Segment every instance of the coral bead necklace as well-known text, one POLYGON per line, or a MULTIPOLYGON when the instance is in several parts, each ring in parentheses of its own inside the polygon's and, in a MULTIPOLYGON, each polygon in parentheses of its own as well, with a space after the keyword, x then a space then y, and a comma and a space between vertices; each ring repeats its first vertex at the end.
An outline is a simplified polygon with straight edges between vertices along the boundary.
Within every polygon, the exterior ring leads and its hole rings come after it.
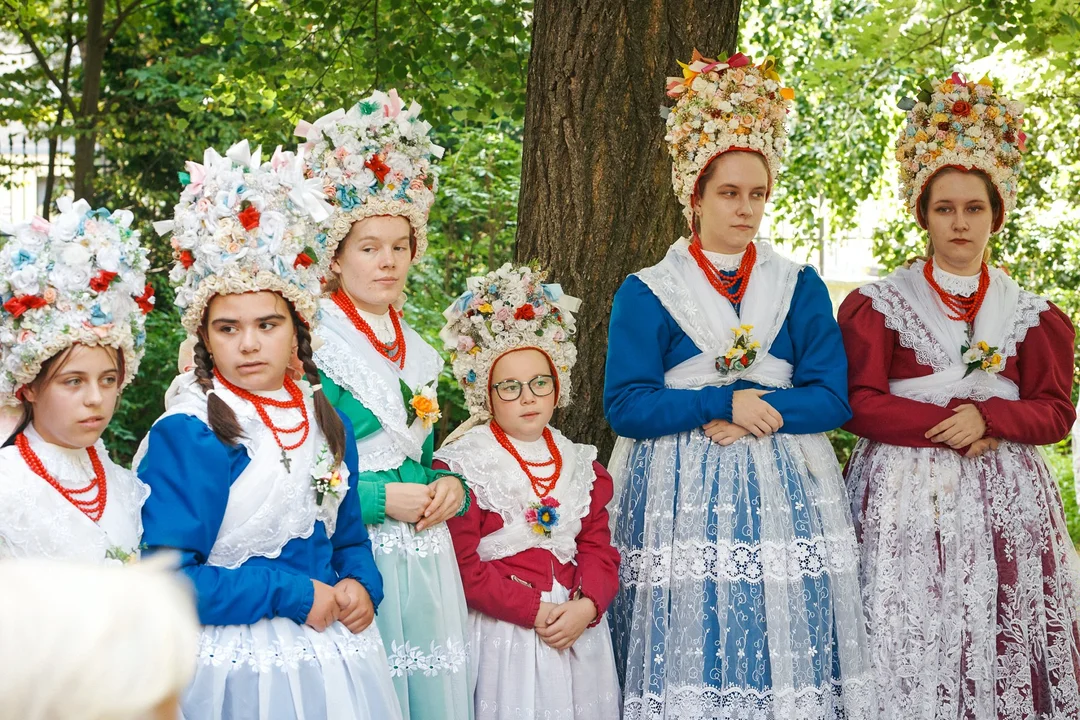
POLYGON ((973 295, 966 297, 950 293, 942 288, 937 282, 933 275, 933 259, 929 258, 923 266, 923 275, 930 287, 937 295, 948 311, 947 315, 950 319, 964 322, 972 326, 984 300, 987 292, 990 280, 986 263, 982 263, 977 290, 973 295))
POLYGON ((561 474, 563 460, 550 429, 545 426, 542 435, 552 458, 546 462, 534 462, 526 461, 517 450, 510 439, 496 421, 492 420, 490 424, 491 431, 498 442, 517 462, 528 478, 533 490, 537 497, 542 499, 553 491, 561 474), (545 467, 554 465, 554 472, 549 478, 539 478, 532 473, 531 468, 545 467))
POLYGON ((257 395, 231 383, 215 367, 214 372, 216 380, 231 392, 254 406, 262 422, 271 432, 281 451, 281 461, 287 472, 291 471, 291 464, 286 451, 297 449, 304 444, 309 434, 310 426, 308 415, 302 392, 297 384, 286 374, 284 381, 284 386, 290 396, 290 400, 278 400, 257 395), (267 407, 282 409, 299 409, 302 416, 302 422, 295 427, 287 428, 275 426, 268 413, 267 407), (302 435, 296 443, 287 446, 280 438, 280 434, 293 434, 302 431, 302 435))
POLYGON ((98 522, 102 517, 107 498, 107 488, 105 471, 94 445, 86 448, 94 473, 94 477, 89 484, 83 487, 70 489, 66 488, 48 473, 40 459, 30 446, 25 434, 21 433, 17 437, 15 443, 22 458, 31 471, 46 481, 73 505, 94 522, 98 522), (89 499, 80 499, 80 496, 88 496, 95 488, 97 492, 89 499))
POLYGON ((749 281, 756 259, 756 248, 753 242, 749 243, 743 255, 741 262, 734 275, 729 276, 717 270, 707 258, 701 245, 700 239, 695 235, 694 240, 690 243, 689 252, 714 289, 734 305, 741 303, 747 289, 749 281))
POLYGON ((398 313, 391 305, 388 310, 395 333, 395 339, 389 343, 384 343, 379 340, 373 328, 361 317, 354 304, 343 289, 339 289, 331 295, 331 299, 343 312, 357 330, 366 336, 374 348, 389 361, 397 364, 400 369, 404 369, 406 354, 406 345, 398 313))

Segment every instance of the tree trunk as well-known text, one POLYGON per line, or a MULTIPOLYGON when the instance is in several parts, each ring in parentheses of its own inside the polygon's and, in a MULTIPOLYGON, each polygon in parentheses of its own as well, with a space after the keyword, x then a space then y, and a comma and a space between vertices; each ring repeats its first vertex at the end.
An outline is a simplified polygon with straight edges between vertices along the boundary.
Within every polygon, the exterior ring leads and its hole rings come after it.
POLYGON ((596 444, 605 460, 615 439, 603 415, 602 399, 608 323, 613 296, 627 275, 658 261, 671 243, 686 230, 671 183, 671 170, 660 107, 671 104, 664 91, 666 77, 681 74, 677 61, 687 62, 695 47, 708 57, 725 57, 735 49, 741 0, 625 0, 619 3, 590 0, 536 0, 529 66, 516 256, 520 263, 537 257, 550 272, 549 279, 584 301, 578 317, 578 363, 573 373, 574 404, 557 418, 560 429, 576 441, 596 444))
POLYGON ((92 199, 96 140, 96 128, 104 54, 106 49, 103 31, 105 0, 88 0, 86 37, 82 47, 82 94, 76 126, 74 162, 74 193, 76 198, 92 199))

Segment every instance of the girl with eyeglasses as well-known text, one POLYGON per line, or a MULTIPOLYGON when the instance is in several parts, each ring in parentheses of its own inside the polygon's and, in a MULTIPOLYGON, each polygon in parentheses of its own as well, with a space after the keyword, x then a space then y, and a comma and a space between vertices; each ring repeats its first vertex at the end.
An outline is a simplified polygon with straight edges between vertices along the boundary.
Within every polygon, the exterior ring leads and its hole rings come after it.
POLYGON ((618 554, 611 544, 606 506, 612 497, 612 479, 596 459, 596 448, 574 443, 549 425, 555 406, 565 406, 570 400, 570 371, 577 357, 573 344, 575 299, 562 295, 560 286, 543 284, 544 274, 508 265, 483 277, 470 278, 467 291, 443 314, 449 319, 441 334, 470 409, 470 418, 436 454, 435 466, 461 474, 468 483, 470 506, 464 516, 448 520, 469 607, 470 662, 477 671, 474 705, 477 718, 619 718, 619 694, 609 631, 603 616, 618 587, 618 554))

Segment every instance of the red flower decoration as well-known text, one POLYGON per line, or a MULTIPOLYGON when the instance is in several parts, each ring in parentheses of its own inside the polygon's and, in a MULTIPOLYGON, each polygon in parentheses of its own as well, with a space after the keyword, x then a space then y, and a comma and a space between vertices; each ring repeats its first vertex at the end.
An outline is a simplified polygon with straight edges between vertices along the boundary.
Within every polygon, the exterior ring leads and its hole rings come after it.
POLYGON ((1026 145, 1025 147, 1027 136, 1023 131, 1019 131, 1019 139, 1018 148, 1020 152, 1026 151, 1026 145))
POLYGON ((560 505, 559 501, 556 499, 548 496, 541 499, 540 504, 547 507, 559 507, 560 505))
POLYGON ((2 307, 9 312, 15 317, 19 317, 28 310, 44 307, 47 303, 44 299, 35 295, 24 295, 9 299, 2 307))
POLYGON ((259 226, 260 218, 260 212, 252 205, 246 205, 237 215, 238 218, 245 230, 251 230, 259 226))
POLYGON ((737 68, 751 64, 751 59, 747 56, 740 52, 738 52, 731 56, 730 56, 726 62, 729 68, 737 68))
POLYGON ((1015 142, 1015 135, 1011 131, 1003 133, 1002 138, 1004 140, 1008 143, 1012 143, 1015 142))
POLYGON ((531 304, 526 303, 518 308, 517 309, 514 316, 516 320, 531 320, 535 318, 535 310, 531 304))
POLYGON ((154 289, 151 284, 147 283, 141 296, 135 298, 135 301, 144 315, 148 314, 154 309, 155 305, 154 289))
POLYGON ((306 252, 301 252, 303 253, 298 254, 294 262, 294 268, 300 267, 307 268, 311 266, 314 262, 312 258, 308 256, 306 252))
POLYGON ((958 116, 965 117, 971 113, 971 106, 968 102, 960 100, 962 101, 957 101, 953 104, 952 109, 953 114, 958 116))
POLYGON ((747 355, 743 355, 739 360, 739 362, 744 366, 742 367, 747 367, 749 364, 749 358, 747 355))
POLYGON ((195 261, 193 256, 191 252, 187 250, 184 250, 179 253, 178 259, 179 261, 185 269, 189 269, 193 265, 195 261))
POLYGON ((385 178, 391 169, 384 161, 382 157, 378 154, 373 154, 365 163, 365 167, 371 170, 376 176, 380 184, 384 184, 385 178))
POLYGON ((952 125, 948 122, 942 122, 937 125, 938 129, 944 131, 948 131, 952 125))
POLYGON ((107 290, 111 282, 117 275, 117 273, 105 270, 101 270, 98 275, 90 280, 90 288, 96 292, 103 292, 107 290))

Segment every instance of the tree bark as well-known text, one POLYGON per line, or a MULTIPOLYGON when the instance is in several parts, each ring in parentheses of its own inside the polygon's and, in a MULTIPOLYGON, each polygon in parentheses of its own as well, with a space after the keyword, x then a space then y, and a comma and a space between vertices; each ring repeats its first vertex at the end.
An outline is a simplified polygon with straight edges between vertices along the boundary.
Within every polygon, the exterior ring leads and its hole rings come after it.
POLYGON ((82 47, 82 93, 76 127, 73 175, 75 198, 92 198, 96 139, 96 125, 98 117, 98 104, 100 96, 101 77, 106 44, 103 32, 105 7, 105 0, 87 0, 86 37, 82 47))
POLYGON ((536 0, 529 66, 516 256, 520 263, 535 258, 550 270, 549 281, 561 283, 565 291, 584 300, 577 323, 578 362, 573 372, 574 403, 556 419, 561 429, 574 440, 598 445, 601 458, 607 458, 615 438, 604 418, 602 400, 608 324, 613 296, 627 275, 658 261, 672 242, 685 232, 685 224, 671 185, 671 170, 660 107, 671 104, 664 91, 666 77, 681 74, 677 61, 687 62, 695 47, 708 57, 725 57, 735 49, 741 0, 536 0))

